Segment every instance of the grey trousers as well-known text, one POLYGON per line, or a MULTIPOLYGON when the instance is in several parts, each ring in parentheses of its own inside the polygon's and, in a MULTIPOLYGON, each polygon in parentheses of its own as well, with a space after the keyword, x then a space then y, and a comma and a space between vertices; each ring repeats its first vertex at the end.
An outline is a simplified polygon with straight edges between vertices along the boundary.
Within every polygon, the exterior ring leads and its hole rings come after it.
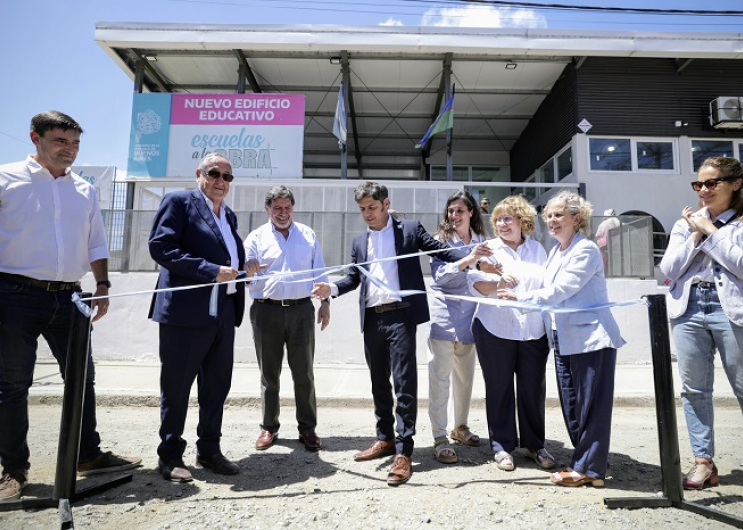
POLYGON ((296 418, 299 432, 303 433, 315 429, 317 422, 316 400, 313 368, 315 341, 315 312, 313 302, 309 301, 288 307, 258 302, 253 303, 250 310, 250 319, 252 326, 257 359, 261 373, 262 420, 261 428, 273 433, 278 432, 280 425, 279 419, 280 407, 280 377, 285 346, 287 354, 287 361, 292 374, 296 407, 296 418))

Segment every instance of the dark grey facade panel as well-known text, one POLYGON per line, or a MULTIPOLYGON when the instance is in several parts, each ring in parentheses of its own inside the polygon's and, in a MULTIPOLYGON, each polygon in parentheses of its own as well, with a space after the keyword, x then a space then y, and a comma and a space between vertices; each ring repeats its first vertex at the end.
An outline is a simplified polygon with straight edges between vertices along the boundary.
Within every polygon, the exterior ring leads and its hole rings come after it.
POLYGON ((592 125, 589 135, 658 136, 726 137, 737 138, 743 137, 743 130, 722 130, 711 127, 709 123, 709 102, 719 96, 743 96, 743 61, 695 59, 679 72, 679 63, 674 59, 650 58, 607 58, 593 57, 587 59, 577 72, 578 94, 576 112, 576 120, 587 119, 592 125), (681 128, 674 126, 676 121, 689 124, 681 128))
POLYGON ((575 68, 571 65, 567 65, 561 76, 554 85, 552 91, 545 99, 523 132, 511 151, 510 161, 511 165, 511 181, 523 181, 542 165, 561 148, 570 141, 575 131, 577 122, 574 110, 575 102, 575 68))

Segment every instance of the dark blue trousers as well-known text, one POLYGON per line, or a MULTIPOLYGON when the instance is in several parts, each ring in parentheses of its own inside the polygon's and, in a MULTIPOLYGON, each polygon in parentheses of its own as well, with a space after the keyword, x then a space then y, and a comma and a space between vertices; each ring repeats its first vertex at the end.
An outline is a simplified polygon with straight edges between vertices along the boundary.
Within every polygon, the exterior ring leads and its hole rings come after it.
POLYGON ((367 308, 364 321, 364 344, 366 361, 370 371, 375 415, 377 422, 377 439, 389 441, 393 439, 395 423, 397 424, 396 453, 411 457, 413 451, 415 429, 417 414, 416 325, 411 322, 401 309, 379 314, 367 308), (394 402, 390 380, 391 375, 393 381, 397 403, 393 413, 394 402))
POLYGON ((161 460, 169 465, 181 462, 187 443, 182 437, 184 430, 191 387, 196 378, 198 389, 199 419, 197 430, 198 439, 196 445, 198 454, 208 458, 221 451, 220 446, 223 407, 231 386, 234 351, 235 321, 234 304, 224 304, 217 318, 208 327, 198 328, 161 324, 159 329, 161 370, 160 380, 161 394, 161 426, 159 431, 161 442, 157 451, 161 460))
POLYGON ((517 446, 535 450, 544 448, 545 432, 546 364, 549 352, 549 346, 546 335, 539 339, 523 341, 504 339, 491 334, 478 319, 474 319, 472 329, 486 389, 486 407, 490 444, 494 452, 503 451, 512 452, 517 446), (516 412, 518 410, 518 433, 517 431, 516 412))
MULTIPOLYGON (((72 290, 52 292, 0 278, 0 461, 4 472, 18 472, 28 470, 30 454, 26 438, 29 430, 28 407, 28 393, 32 384, 37 352, 37 343, 39 336, 43 336, 59 366, 60 374, 65 377, 66 364, 73 311, 77 310, 71 300, 72 290)), ((89 349, 83 409, 79 458, 81 463, 90 461, 100 454, 100 438, 96 429, 94 370, 91 351, 89 349)))
POLYGON ((555 363, 558 388, 565 424, 574 449, 570 467, 576 471, 595 478, 605 479, 610 442, 613 405, 616 358, 616 349, 606 348, 600 350, 584 353, 564 356, 559 354, 559 349, 555 349, 555 363))

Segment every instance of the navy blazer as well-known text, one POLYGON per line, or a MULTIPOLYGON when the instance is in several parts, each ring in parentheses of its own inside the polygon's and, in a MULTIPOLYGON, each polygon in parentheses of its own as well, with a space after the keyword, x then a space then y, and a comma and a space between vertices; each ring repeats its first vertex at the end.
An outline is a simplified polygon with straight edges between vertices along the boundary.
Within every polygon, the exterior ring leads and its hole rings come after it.
MULTIPOLYGON (((200 190, 182 191, 169 193, 163 198, 154 221, 149 240, 149 251, 152 258, 161 266, 157 284, 158 289, 214 282, 221 266, 230 266, 238 271, 242 269, 245 261, 245 254, 242 241, 237 232, 237 219, 233 211, 225 205, 225 212, 237 246, 239 263, 231 264, 228 250, 218 226, 200 190)), ((208 287, 194 289, 156 293, 153 297, 149 315, 155 322, 182 326, 203 327, 210 325, 215 317, 209 316, 209 305, 212 289, 208 287)), ((236 295, 226 297, 226 285, 219 286, 218 315, 228 303, 235 303, 236 326, 240 325, 244 314, 245 298, 245 284, 238 281, 236 295)))
MULTIPOLYGON (((435 255, 442 261, 449 262, 459 261, 460 256, 446 245, 436 240, 429 234, 425 230, 418 220, 397 220, 393 218, 392 224, 395 242, 396 256, 417 253, 418 251, 445 250, 435 255)), ((399 282, 401 290, 426 290, 420 263, 420 256, 397 260, 399 282)), ((350 291, 361 285, 359 296, 361 329, 363 333, 366 304, 367 287, 368 283, 356 267, 351 267, 348 274, 337 283, 340 296, 350 291)), ((403 309, 407 317, 416 325, 426 322, 430 319, 427 294, 405 296, 404 301, 410 303, 410 307, 403 309)), ((353 264, 367 262, 368 235, 369 230, 354 238, 351 254, 353 264)))

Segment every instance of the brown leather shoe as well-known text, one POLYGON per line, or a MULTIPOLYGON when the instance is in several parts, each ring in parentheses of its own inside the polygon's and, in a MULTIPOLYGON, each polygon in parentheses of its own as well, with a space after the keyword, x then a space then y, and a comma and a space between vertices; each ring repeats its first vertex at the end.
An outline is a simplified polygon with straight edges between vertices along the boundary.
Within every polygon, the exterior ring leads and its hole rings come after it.
POLYGON ((159 471, 165 480, 176 482, 191 482, 193 478, 190 472, 182 461, 171 463, 166 463, 159 459, 158 466, 159 471))
POLYGON ((412 465, 410 457, 400 454, 396 455, 387 477, 387 482, 389 486, 397 486, 406 482, 410 479, 412 472, 412 465))
POLYGON ((322 445, 321 440, 317 436, 314 430, 310 430, 299 434, 299 441, 303 443, 307 450, 312 451, 317 451, 321 449, 322 445))
POLYGON ((258 450, 265 450, 269 448, 273 445, 275 441, 278 437, 278 433, 272 433, 266 430, 261 430, 254 447, 258 450))
POLYGON ((383 457, 394 454, 395 452, 395 445, 394 441, 376 440, 369 448, 354 455, 354 460, 359 461, 365 461, 383 457))

